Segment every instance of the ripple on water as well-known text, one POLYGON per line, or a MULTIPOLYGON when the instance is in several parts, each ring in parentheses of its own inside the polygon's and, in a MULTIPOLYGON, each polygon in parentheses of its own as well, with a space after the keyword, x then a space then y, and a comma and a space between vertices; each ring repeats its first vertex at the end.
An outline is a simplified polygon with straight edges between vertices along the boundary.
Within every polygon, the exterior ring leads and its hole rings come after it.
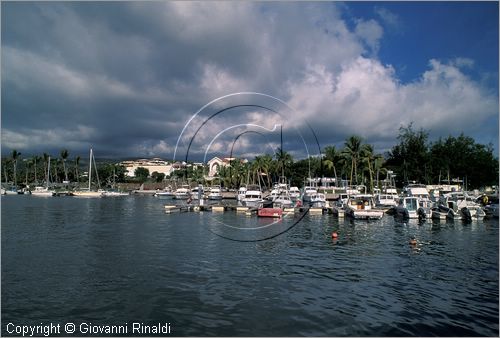
MULTIPOLYGON (((338 220, 331 216, 306 216, 285 234, 267 241, 244 243, 223 239, 213 232, 232 231, 220 223, 245 227, 265 226, 272 221, 232 214, 192 213, 165 215, 162 201, 151 197, 131 197, 112 199, 33 198, 27 197, 2 198, 2 320, 26 324, 44 321, 90 321, 95 324, 120 324, 133 321, 153 322, 170 322, 176 335, 205 336, 301 335, 360 336, 498 335, 498 220, 468 225, 396 223, 390 216, 375 222, 338 220), (414 236, 419 244, 414 248, 407 243, 414 236), (333 231, 339 234, 335 241, 330 237, 333 231)), ((296 216, 280 220, 275 227, 250 236, 258 237, 279 232, 294 224, 296 216)), ((236 233, 243 239, 250 235, 236 233)))

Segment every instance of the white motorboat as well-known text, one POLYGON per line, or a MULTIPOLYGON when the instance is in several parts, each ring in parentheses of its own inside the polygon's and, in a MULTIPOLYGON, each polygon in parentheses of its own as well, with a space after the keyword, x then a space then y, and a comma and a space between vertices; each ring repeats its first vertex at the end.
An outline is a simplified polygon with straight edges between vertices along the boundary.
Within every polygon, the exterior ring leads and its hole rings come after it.
POLYGON ((407 196, 400 199, 399 203, 395 208, 395 216, 400 218, 407 219, 417 219, 418 215, 417 211, 419 206, 417 197, 407 196))
POLYGON ((273 207, 278 208, 290 208, 294 206, 294 202, 291 199, 289 195, 290 194, 283 193, 279 195, 273 200, 273 207))
POLYGON ((372 195, 362 194, 350 196, 345 206, 345 213, 349 216, 355 219, 380 219, 383 217, 384 211, 375 207, 375 203, 374 199, 372 195))
POLYGON ((237 194, 237 201, 238 201, 242 202, 245 197, 247 191, 247 187, 245 186, 243 186, 239 188, 237 194))
POLYGON ((208 196, 208 199, 211 200, 222 200, 222 195, 220 186, 215 186, 211 188, 210 189, 208 196))
POLYGON ((162 190, 160 190, 158 189, 154 195, 156 197, 157 197, 165 199, 173 199, 175 196, 173 191, 172 193, 172 189, 169 185, 162 190))
POLYGON ((175 199, 184 200, 184 199, 188 199, 190 196, 190 190, 188 185, 184 185, 177 189, 176 190, 174 194, 175 198, 175 199))
POLYGON ((279 197, 280 194, 278 190, 276 189, 272 189, 270 193, 269 194, 268 196, 267 194, 266 200, 273 202, 274 202, 275 199, 279 197))
POLYGON ((35 187, 35 188, 31 193, 32 196, 45 197, 50 197, 54 195, 54 192, 46 187, 38 186, 35 187))
POLYGON ((425 185, 421 184, 408 184, 404 189, 404 193, 408 196, 416 197, 426 199, 430 199, 430 195, 425 185))
POLYGON ((302 198, 304 204, 306 203, 310 203, 313 195, 317 194, 317 188, 314 186, 305 186, 303 191, 302 198))
POLYGON ((262 193, 260 190, 256 189, 250 189, 248 190, 247 190, 244 197, 241 202, 244 206, 249 207, 257 207, 263 202, 262 193))
POLYGON ((102 192, 102 197, 114 197, 127 196, 130 194, 126 192, 122 192, 114 190, 106 190, 102 192))
POLYGON ((397 195, 388 193, 380 193, 375 196, 375 205, 380 208, 390 208, 397 207, 398 205, 398 201, 399 197, 397 195))
POLYGON ((295 201, 299 199, 300 199, 300 191, 298 187, 294 186, 290 188, 289 193, 291 199, 295 201))
POLYGON ((309 203, 310 203, 312 207, 318 208, 322 208, 326 207, 326 199, 325 194, 321 193, 317 192, 319 193, 313 194, 310 197, 311 199, 309 203))
POLYGON ((428 220, 428 221, 432 219, 432 214, 434 206, 434 203, 428 198, 419 198, 418 200, 419 206, 417 212, 419 220, 424 221, 424 220, 428 220))
POLYGON ((191 189, 191 198, 194 200, 204 199, 204 188, 201 184, 201 186, 197 186, 191 189))
POLYGON ((453 220, 464 220, 468 221, 475 220, 482 220, 486 214, 479 204, 474 201, 472 197, 468 196, 465 192, 453 192, 442 195, 437 207, 433 212, 433 218, 443 219, 443 215, 446 215, 446 219, 453 220))

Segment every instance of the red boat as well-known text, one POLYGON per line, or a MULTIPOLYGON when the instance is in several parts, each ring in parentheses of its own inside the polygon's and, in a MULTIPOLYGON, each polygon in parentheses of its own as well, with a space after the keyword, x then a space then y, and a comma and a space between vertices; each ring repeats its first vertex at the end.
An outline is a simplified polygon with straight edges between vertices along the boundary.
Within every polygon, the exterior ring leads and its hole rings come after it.
POLYGON ((258 211, 258 216, 261 217, 277 217, 281 218, 282 216, 283 210, 280 208, 259 208, 258 211))

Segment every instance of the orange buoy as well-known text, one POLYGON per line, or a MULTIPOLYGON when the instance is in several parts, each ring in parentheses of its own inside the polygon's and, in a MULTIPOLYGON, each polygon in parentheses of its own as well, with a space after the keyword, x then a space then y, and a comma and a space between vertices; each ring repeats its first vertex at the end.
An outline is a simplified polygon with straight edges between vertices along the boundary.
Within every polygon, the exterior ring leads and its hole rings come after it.
POLYGON ((337 238, 338 236, 337 232, 333 232, 332 234, 332 238, 337 238))
POLYGON ((415 239, 411 239, 409 242, 410 245, 417 245, 417 240, 415 239))

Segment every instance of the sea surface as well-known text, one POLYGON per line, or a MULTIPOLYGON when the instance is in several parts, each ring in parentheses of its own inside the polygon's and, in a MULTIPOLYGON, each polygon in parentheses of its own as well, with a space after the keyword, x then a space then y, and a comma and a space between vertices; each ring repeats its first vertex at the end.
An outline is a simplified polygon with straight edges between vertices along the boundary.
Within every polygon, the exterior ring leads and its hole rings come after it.
POLYGON ((1 197, 1 313, 2 336, 9 336, 14 327, 59 324, 62 336, 88 336, 80 330, 82 324, 97 330, 113 326, 127 327, 127 335, 140 335, 131 331, 134 322, 147 326, 168 325, 172 336, 499 336, 499 224, 497 219, 473 223, 436 223, 398 222, 388 215, 378 222, 338 220, 332 215, 289 214, 280 221, 227 213, 197 212, 166 214, 163 207, 166 201, 150 196, 133 196, 91 199, 68 197, 38 197, 21 195, 1 197), (70 335, 63 331, 67 323, 74 324, 76 331, 70 335), (408 244, 411 238, 417 239, 417 246, 408 244), (332 232, 338 232, 338 239, 332 240, 332 232))

